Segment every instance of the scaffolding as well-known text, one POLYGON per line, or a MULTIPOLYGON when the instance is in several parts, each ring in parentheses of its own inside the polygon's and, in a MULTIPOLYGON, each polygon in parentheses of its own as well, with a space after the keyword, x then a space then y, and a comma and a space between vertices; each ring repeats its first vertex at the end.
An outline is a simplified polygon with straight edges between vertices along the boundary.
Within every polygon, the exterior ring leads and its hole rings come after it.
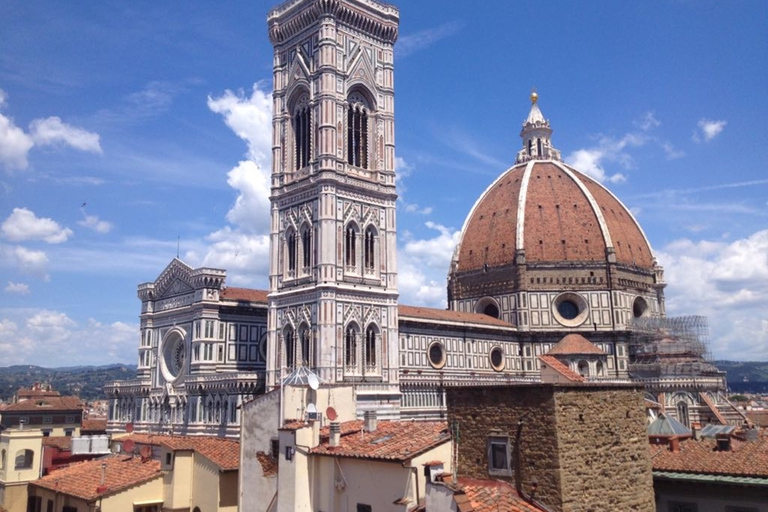
POLYGON ((682 316, 680 317, 636 317, 630 325, 630 341, 629 345, 630 363, 630 372, 637 377, 718 376, 723 374, 709 362, 711 358, 709 351, 709 331, 706 316, 682 316))

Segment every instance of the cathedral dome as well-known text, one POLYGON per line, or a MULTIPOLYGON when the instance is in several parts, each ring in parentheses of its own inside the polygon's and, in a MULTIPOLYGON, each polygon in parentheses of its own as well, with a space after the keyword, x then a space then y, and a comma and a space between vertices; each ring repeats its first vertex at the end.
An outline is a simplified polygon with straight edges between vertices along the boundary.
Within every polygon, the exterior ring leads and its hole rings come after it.
POLYGON ((534 103, 522 130, 523 148, 518 154, 517 163, 492 183, 475 203, 466 220, 452 261, 452 273, 487 269, 522 262, 528 263, 604 262, 653 269, 654 261, 650 245, 640 226, 629 210, 603 185, 561 161, 559 152, 550 145, 551 130, 532 96, 534 103))

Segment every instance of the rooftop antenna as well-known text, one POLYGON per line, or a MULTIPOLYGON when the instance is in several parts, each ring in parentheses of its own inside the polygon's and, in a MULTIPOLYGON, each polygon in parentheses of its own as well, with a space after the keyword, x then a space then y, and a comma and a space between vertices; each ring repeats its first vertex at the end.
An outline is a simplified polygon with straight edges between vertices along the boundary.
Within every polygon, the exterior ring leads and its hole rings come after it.
POLYGON ((181 236, 177 235, 177 251, 176 258, 179 259, 179 251, 180 241, 180 237, 181 236))

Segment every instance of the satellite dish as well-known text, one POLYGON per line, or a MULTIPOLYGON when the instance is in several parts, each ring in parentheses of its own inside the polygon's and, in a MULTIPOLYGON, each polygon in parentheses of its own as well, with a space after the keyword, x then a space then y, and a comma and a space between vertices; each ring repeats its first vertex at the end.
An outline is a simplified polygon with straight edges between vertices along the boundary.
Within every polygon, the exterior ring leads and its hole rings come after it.
POLYGON ((307 407, 306 412, 310 414, 315 414, 318 412, 316 407, 314 403, 309 403, 307 407))
POLYGON ((128 439, 124 441, 123 446, 123 451, 127 453, 132 453, 135 447, 135 444, 133 440, 129 439, 128 439))
POLYGON ((318 377, 314 374, 311 373, 307 375, 307 380, 308 384, 311 389, 316 390, 319 388, 319 384, 320 384, 318 377))
POLYGON ((126 426, 126 430, 128 433, 132 433, 134 429, 134 427, 133 423, 127 423, 126 426))
POLYGON ((338 416, 336 411, 333 407, 329 406, 326 410, 326 417, 331 421, 332 421, 336 420, 338 416))
POLYGON ((142 457, 146 459, 150 458, 152 450, 150 446, 146 445, 140 449, 140 453, 142 457))

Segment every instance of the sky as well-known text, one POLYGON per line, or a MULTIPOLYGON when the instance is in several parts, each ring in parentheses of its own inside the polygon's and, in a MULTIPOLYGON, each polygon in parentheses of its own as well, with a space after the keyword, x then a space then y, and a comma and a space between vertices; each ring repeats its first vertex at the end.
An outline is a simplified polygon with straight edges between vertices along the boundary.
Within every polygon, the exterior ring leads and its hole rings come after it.
MULTIPOLYGON (((401 303, 445 308, 445 285, 451 254, 470 207, 491 182, 514 163, 532 87, 554 131, 552 140, 567 162, 606 184, 636 215, 666 273, 668 315, 707 315, 714 358, 768 361, 768 44, 768 4, 762 1, 652 0, 645 2, 537 2, 400 1, 400 36, 396 46, 396 146, 398 181, 398 266, 401 303)), ((69 2, 6 0, 0 3, 0 365, 23 364, 62 366, 137 362, 140 283, 153 281, 177 253, 188 265, 226 268, 229 286, 267 288, 272 56, 265 16, 274 3, 258 0, 222 2, 134 1, 69 2)))

